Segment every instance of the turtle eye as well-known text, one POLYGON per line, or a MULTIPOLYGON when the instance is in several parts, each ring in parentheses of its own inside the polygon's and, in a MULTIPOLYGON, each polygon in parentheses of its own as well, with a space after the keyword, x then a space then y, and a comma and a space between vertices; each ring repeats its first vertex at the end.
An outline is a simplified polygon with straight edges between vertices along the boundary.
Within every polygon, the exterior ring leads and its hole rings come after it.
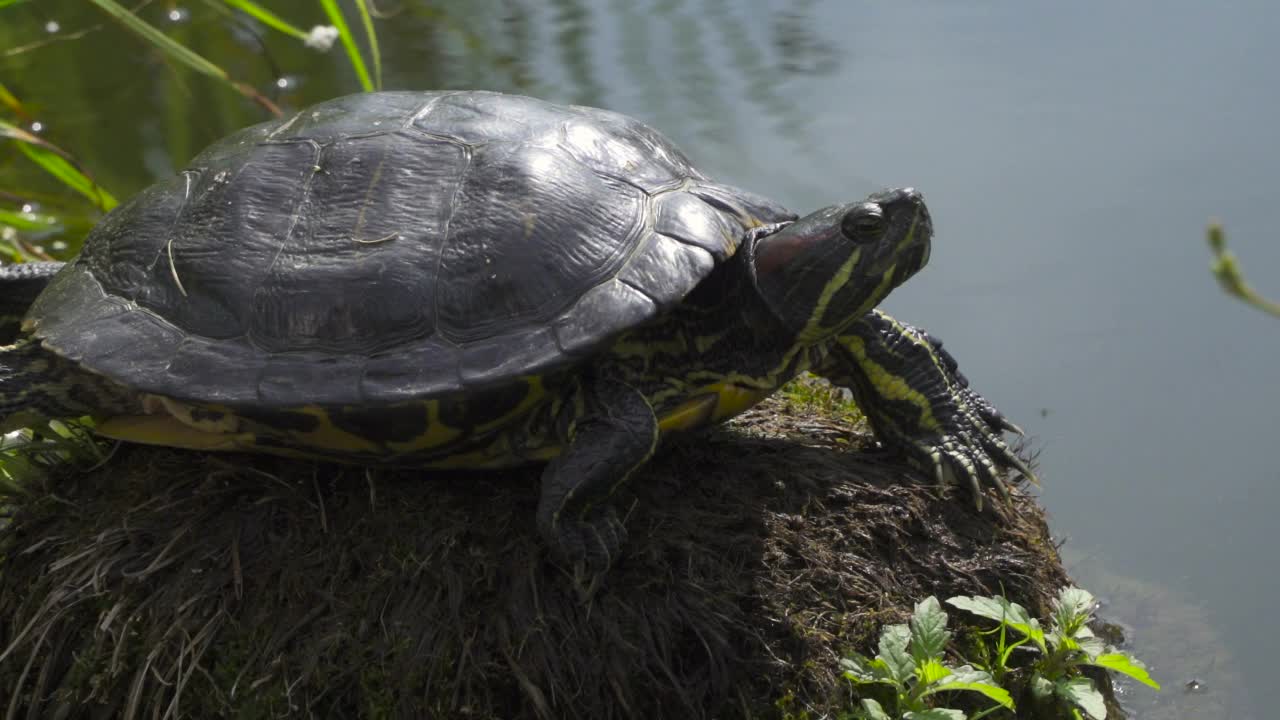
POLYGON ((878 204, 870 203, 865 203, 854 208, 847 212, 843 218, 841 223, 843 235, 852 240, 875 240, 887 229, 887 223, 882 209, 878 204))

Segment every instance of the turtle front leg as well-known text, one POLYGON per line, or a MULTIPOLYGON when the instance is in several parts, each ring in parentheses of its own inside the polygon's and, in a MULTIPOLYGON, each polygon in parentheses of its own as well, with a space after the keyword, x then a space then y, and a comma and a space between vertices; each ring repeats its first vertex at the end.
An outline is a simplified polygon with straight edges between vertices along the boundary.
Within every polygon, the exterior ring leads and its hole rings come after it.
POLYGON ((607 498, 653 455, 659 436, 658 423, 651 406, 642 394, 628 385, 615 381, 587 380, 576 394, 565 429, 563 451, 544 469, 537 518, 539 531, 558 558, 573 567, 576 574, 597 574, 607 570, 616 559, 627 534, 607 498))
POLYGON ((1034 482, 1032 470, 1002 438, 1004 431, 1022 432, 970 386, 953 359, 938 340, 877 310, 865 316, 832 342, 823 364, 813 370, 836 384, 850 389, 878 438, 887 446, 904 453, 912 463, 934 476, 940 484, 963 480, 972 489, 978 509, 983 507, 983 486, 994 486, 1005 499, 1009 493, 1000 476, 1000 467, 1011 467, 1034 482))

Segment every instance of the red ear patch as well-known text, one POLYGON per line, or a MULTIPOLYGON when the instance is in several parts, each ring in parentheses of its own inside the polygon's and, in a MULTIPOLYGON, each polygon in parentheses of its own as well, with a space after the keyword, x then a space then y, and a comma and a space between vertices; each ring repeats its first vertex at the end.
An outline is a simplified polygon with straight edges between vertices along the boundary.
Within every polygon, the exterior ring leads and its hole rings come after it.
POLYGON ((790 233, 785 233, 764 238, 757 242, 753 259, 757 277, 766 276, 789 264, 815 242, 821 238, 790 233))

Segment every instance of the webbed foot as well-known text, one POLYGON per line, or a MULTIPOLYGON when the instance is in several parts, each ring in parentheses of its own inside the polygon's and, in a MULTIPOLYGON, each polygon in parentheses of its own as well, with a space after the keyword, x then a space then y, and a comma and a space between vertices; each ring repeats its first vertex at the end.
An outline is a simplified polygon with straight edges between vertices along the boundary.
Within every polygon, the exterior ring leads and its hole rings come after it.
POLYGON ((549 548, 554 558, 573 574, 576 583, 580 586, 587 586, 610 569, 619 556, 627 537, 626 529, 611 506, 583 518, 572 518, 553 521, 548 525, 540 524, 540 532, 547 540, 549 548))

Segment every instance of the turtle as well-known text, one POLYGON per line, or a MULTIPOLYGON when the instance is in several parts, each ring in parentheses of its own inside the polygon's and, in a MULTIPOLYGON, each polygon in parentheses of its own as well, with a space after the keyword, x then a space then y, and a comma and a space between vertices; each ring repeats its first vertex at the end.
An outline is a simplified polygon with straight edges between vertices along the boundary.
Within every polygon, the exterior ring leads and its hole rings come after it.
POLYGON ((398 91, 337 98, 234 133, 200 152, 186 169, 149 187, 102 218, 71 262, 5 266, 0 275, 0 431, 45 419, 92 416, 96 433, 119 440, 207 451, 249 451, 371 465, 481 470, 542 463, 535 527, 557 560, 598 574, 614 564, 626 533, 608 498, 656 452, 662 438, 724 421, 756 404, 801 373, 812 372, 851 392, 878 440, 941 482, 967 484, 979 508, 987 491, 1007 497, 1005 472, 1033 473, 1003 437, 1019 430, 970 386, 940 341, 876 308, 890 291, 926 265, 932 241, 933 222, 919 191, 901 187, 799 216, 766 197, 714 181, 659 132, 625 114, 500 93, 398 91))

